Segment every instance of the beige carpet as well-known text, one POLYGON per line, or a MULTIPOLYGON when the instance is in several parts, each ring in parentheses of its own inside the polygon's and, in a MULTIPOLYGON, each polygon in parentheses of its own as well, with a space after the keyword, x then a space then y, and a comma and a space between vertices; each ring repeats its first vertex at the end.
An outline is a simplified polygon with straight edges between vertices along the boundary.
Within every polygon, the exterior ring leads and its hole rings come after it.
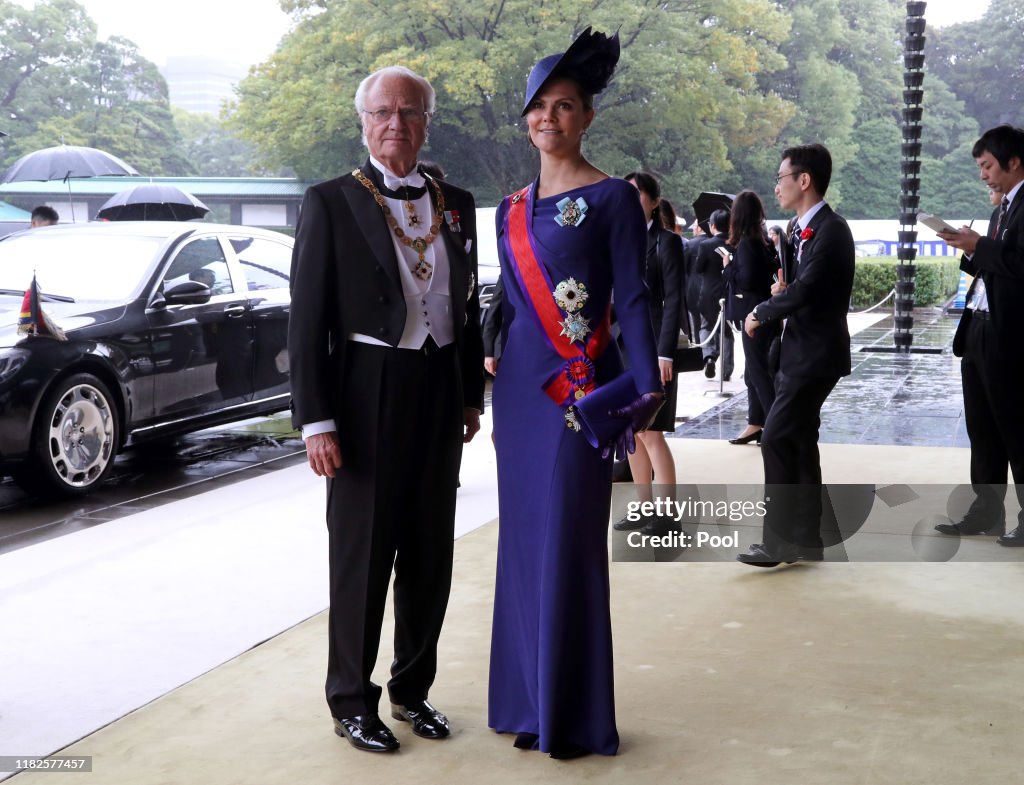
MULTIPOLYGON (((765 572, 735 564, 612 564, 620 756, 563 762, 511 748, 511 738, 486 729, 487 660, 497 524, 491 524, 457 541, 455 583, 441 650, 442 663, 431 699, 451 716, 454 737, 441 743, 418 740, 400 723, 392 723, 404 746, 398 755, 376 756, 355 751, 333 734, 322 695, 326 617, 321 614, 114 723, 62 752, 93 756, 93 772, 74 780, 105 785, 386 783, 405 780, 429 783, 551 783, 592 779, 600 783, 791 784, 1015 783, 1018 767, 1009 753, 1018 739, 1024 665, 1024 614, 1016 600, 1024 590, 1024 572, 1017 563, 913 564, 812 564, 765 572)), ((967 476, 965 450, 822 445, 826 481, 955 482, 967 476)), ((704 440, 674 443, 681 478, 689 482, 756 482, 760 474, 759 450, 704 440)), ((386 680, 387 645, 379 660, 378 677, 386 680)), ((26 773, 15 780, 20 785, 42 775, 26 773)))

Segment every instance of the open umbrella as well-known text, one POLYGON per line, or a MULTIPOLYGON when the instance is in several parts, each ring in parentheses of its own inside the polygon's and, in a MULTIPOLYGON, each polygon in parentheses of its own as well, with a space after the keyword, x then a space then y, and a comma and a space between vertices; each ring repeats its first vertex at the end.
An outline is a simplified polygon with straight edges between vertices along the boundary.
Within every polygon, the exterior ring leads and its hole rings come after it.
POLYGON ((0 176, 0 184, 13 182, 62 180, 67 184, 69 201, 71 201, 70 179, 100 176, 139 176, 139 172, 125 162, 109 153, 95 148, 65 145, 38 150, 21 157, 0 176))
POLYGON ((138 220, 165 220, 182 221, 201 218, 209 212, 209 208, 194 196, 172 185, 147 183, 138 185, 115 194, 103 204, 97 214, 97 218, 115 221, 138 220))
POLYGON ((99 176, 139 176, 138 171, 120 159, 107 152, 94 148, 64 145, 38 150, 21 157, 0 176, 0 183, 27 181, 48 181, 99 176))
POLYGON ((731 210, 735 195, 718 192, 701 192, 692 204, 694 209, 697 221, 706 234, 710 234, 708 222, 711 214, 716 210, 720 209, 731 210))

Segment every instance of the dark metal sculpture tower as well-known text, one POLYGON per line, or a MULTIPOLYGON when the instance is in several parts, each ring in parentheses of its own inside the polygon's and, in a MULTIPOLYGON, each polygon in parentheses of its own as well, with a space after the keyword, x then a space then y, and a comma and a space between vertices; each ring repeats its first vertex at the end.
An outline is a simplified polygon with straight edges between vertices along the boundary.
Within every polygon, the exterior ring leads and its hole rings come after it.
POLYGON ((916 269, 914 262, 917 252, 917 214, 919 205, 922 105, 924 68, 925 20, 924 15, 927 2, 911 1, 906 4, 907 9, 903 57, 905 65, 902 119, 900 222, 899 240, 894 322, 894 336, 895 350, 900 353, 910 353, 912 342, 913 315, 916 269))

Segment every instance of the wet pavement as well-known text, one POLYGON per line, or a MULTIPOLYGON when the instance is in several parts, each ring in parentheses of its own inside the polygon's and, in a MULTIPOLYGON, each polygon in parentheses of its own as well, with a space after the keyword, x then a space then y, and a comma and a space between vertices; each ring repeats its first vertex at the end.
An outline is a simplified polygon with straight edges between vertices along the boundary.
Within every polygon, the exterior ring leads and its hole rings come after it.
POLYGON ((304 445, 298 433, 291 429, 288 412, 197 432, 175 440, 132 448, 119 455, 109 478, 87 496, 73 499, 35 498, 25 493, 8 478, 0 482, 0 554, 120 518, 305 461, 304 445))
MULTIPOLYGON (((969 447, 964 424, 959 359, 952 355, 951 344, 959 316, 945 315, 937 309, 916 311, 913 333, 913 351, 910 355, 893 353, 893 320, 891 315, 852 337, 852 374, 841 380, 823 407, 820 441, 827 443, 947 447, 969 447)), ((745 386, 742 391, 711 409, 682 424, 672 435, 683 438, 728 439, 741 432, 746 425, 747 401, 745 386)))

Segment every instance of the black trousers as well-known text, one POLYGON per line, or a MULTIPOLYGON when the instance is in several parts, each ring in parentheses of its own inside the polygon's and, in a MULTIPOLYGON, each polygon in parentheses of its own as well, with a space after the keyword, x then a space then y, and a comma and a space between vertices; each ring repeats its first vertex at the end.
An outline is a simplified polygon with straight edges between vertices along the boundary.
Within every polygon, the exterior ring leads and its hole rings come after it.
POLYGON ((789 551, 798 547, 821 548, 822 481, 818 445, 821 407, 840 377, 826 378, 788 376, 780 371, 775 378, 775 399, 765 422, 761 446, 767 499, 763 536, 765 545, 776 551, 789 551))
POLYGON ((744 380, 748 393, 748 424, 763 426, 774 401, 775 395, 774 373, 769 364, 769 351, 773 340, 779 336, 780 326, 777 322, 760 325, 751 339, 741 328, 741 337, 745 363, 744 380))
POLYGON ((340 718, 376 712, 382 689, 370 680, 377 659, 387 592, 393 568, 395 624, 394 657, 388 689, 392 703, 406 704, 425 699, 436 674, 437 646, 449 596, 452 568, 455 505, 463 432, 462 390, 455 348, 451 346, 428 353, 349 343, 342 391, 342 408, 338 424, 343 466, 334 479, 328 481, 327 521, 329 530, 330 584, 329 643, 326 694, 331 714, 340 718))
POLYGON ((971 446, 970 479, 976 497, 964 519, 969 526, 1002 527, 1006 520, 1004 503, 1009 468, 1012 474, 1022 511, 1018 516, 1018 524, 1024 524, 1024 406, 1021 401, 1024 377, 1019 351, 1010 357, 1000 350, 992 323, 975 315, 968 325, 961 367, 966 428, 971 446))

